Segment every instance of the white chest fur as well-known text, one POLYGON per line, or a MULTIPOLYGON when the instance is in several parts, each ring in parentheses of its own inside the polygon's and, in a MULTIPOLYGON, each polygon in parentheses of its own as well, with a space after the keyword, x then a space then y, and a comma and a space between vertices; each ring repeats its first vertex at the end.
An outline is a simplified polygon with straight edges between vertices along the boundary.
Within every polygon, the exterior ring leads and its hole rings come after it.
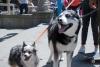
POLYGON ((31 56, 29 60, 27 61, 26 62, 22 56, 21 61, 23 65, 23 67, 37 67, 37 65, 39 61, 38 57, 36 56, 31 56))
MULTIPOLYGON (((76 38, 75 36, 74 38, 72 38, 71 42, 66 45, 62 45, 61 43, 57 42, 56 47, 59 52, 70 51, 74 51, 76 47, 77 43, 75 42, 76 38)), ((53 50, 53 46, 51 40, 50 43, 50 49, 53 50)))
POLYGON ((62 45, 61 43, 57 43, 56 48, 57 46, 57 50, 61 52, 66 51, 74 51, 76 46, 75 40, 76 40, 75 36, 74 38, 72 38, 71 42, 66 45, 62 45))

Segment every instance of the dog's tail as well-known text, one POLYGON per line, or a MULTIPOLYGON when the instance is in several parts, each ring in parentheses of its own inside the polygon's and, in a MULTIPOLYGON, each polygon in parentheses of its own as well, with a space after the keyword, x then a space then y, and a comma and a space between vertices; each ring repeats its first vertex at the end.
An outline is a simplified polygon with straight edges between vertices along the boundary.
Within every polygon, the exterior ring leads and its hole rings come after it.
POLYGON ((14 56, 16 54, 12 54, 12 50, 11 48, 10 54, 8 60, 9 65, 14 66, 12 65, 16 65, 15 59, 14 56))
POLYGON ((20 52, 20 48, 18 48, 19 47, 21 46, 18 46, 17 48, 13 47, 10 51, 9 57, 8 60, 8 64, 11 66, 20 65, 20 59, 21 61, 20 57, 21 53, 20 52))

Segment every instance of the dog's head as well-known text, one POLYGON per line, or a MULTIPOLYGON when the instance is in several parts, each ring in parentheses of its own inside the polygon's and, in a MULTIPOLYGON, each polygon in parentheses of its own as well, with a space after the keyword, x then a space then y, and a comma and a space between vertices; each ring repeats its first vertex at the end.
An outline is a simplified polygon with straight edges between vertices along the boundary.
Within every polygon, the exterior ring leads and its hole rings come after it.
POLYGON ((58 29, 59 34, 60 33, 63 33, 69 35, 69 36, 73 36, 75 33, 76 29, 77 30, 80 20, 79 22, 79 18, 76 12, 72 10, 67 10, 63 11, 57 18, 59 31, 58 29))
POLYGON ((28 61, 31 57, 32 56, 36 56, 36 50, 33 45, 28 45, 23 42, 22 51, 22 56, 25 61, 28 61))

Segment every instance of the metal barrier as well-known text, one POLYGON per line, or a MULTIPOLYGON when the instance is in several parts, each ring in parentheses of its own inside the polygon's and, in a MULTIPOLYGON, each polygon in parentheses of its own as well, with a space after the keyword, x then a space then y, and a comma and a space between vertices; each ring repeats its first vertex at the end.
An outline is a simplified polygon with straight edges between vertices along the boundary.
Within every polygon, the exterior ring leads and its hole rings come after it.
POLYGON ((0 6, 7 6, 7 14, 10 15, 16 13, 14 12, 15 8, 15 5, 11 3, 0 3, 0 6), (12 7, 12 10, 9 8, 12 7), (12 12, 12 13, 11 14, 11 12, 12 12))

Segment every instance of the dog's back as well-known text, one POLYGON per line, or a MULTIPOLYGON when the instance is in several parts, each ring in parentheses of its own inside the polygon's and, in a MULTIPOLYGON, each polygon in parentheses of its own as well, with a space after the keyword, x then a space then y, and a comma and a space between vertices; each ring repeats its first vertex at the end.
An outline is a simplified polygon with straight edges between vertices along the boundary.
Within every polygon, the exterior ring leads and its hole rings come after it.
POLYGON ((8 61, 9 63, 12 67, 18 65, 20 67, 22 67, 22 64, 20 63, 21 57, 20 58, 21 54, 21 47, 23 46, 20 45, 16 45, 18 46, 15 46, 11 48, 9 57, 8 61))

